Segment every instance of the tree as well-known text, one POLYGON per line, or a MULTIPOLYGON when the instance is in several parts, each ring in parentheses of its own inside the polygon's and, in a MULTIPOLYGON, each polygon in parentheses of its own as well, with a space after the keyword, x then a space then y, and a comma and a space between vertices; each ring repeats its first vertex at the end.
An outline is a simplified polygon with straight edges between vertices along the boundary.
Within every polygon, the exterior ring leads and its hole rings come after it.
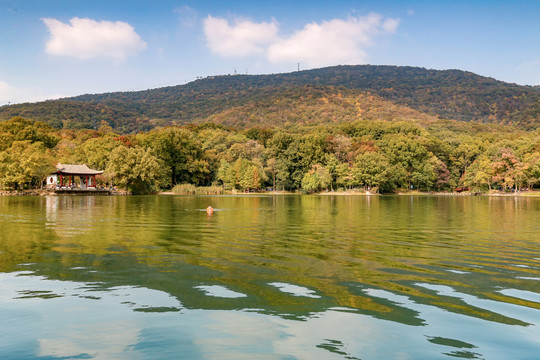
POLYGON ((433 163, 429 161, 425 161, 420 168, 414 170, 411 176, 413 183, 417 184, 417 188, 420 189, 423 184, 428 192, 432 187, 436 179, 436 176, 433 163))
POLYGON ((511 148, 507 147, 502 147, 499 151, 493 162, 493 178, 495 182, 499 182, 505 188, 511 188, 515 186, 517 191, 517 180, 519 164, 519 159, 515 156, 514 152, 511 148))
POLYGON ((155 156, 152 150, 147 148, 146 149, 138 146, 131 148, 120 146, 112 150, 105 173, 108 176, 113 179, 115 183, 129 190, 135 194, 144 194, 158 191, 160 186, 165 183, 166 175, 165 166, 162 160, 155 156))
POLYGON ((493 181, 493 168, 491 160, 485 155, 483 154, 478 156, 474 162, 467 168, 462 178, 462 183, 466 186, 478 190, 480 190, 486 186, 487 186, 490 192, 492 187, 493 181))
POLYGON ((278 169, 277 168, 277 161, 275 158, 271 158, 266 161, 266 166, 264 170, 271 175, 272 181, 272 188, 275 192, 276 188, 276 177, 278 169))
POLYGON ((261 185, 264 178, 264 174, 260 167, 246 159, 243 158, 239 158, 232 164, 223 159, 220 167, 218 170, 218 180, 223 182, 224 187, 232 189, 241 189, 245 190, 254 189, 258 189, 261 185))
POLYGON ((220 166, 217 172, 217 179, 221 181, 222 181, 223 185, 226 189, 235 189, 236 187, 236 176, 233 168, 229 162, 222 158, 220 166))
POLYGON ((336 168, 336 172, 337 176, 336 180, 336 184, 344 188, 351 188, 357 185, 357 181, 353 173, 353 168, 348 165, 348 163, 340 163, 336 168))
POLYGON ((531 153, 525 155, 523 162, 525 165, 524 171, 525 179, 528 189, 532 189, 532 187, 540 181, 540 152, 535 152, 531 154, 531 153))
POLYGON ((434 185, 437 190, 439 190, 443 187, 448 185, 451 179, 450 176, 450 172, 447 167, 448 166, 435 155, 428 160, 430 164, 433 169, 434 175, 434 185))
POLYGON ((248 164, 242 171, 239 175, 240 177, 238 183, 241 188, 247 190, 254 189, 258 189, 261 184, 261 178, 259 170, 256 166, 252 164, 248 164))
POLYGON ((29 140, 24 141, 15 141, 9 149, 0 153, 0 186, 4 188, 13 189, 19 189, 23 187, 42 187, 42 184, 47 175, 54 171, 54 160, 48 149, 40 142, 33 143, 29 140))
POLYGON ((286 165, 294 188, 300 188, 303 177, 308 170, 316 163, 323 163, 325 154, 324 151, 324 138, 318 134, 310 134, 304 136, 295 138, 283 154, 282 160, 286 165))
POLYGON ((352 140, 349 136, 338 134, 338 135, 327 138, 326 141, 328 145, 328 150, 335 155, 339 162, 344 162, 349 160, 348 157, 351 151, 352 145, 352 140))
POLYGON ((330 175, 330 187, 333 192, 334 188, 334 184, 336 184, 337 176, 338 176, 337 169, 339 165, 339 161, 338 160, 334 154, 326 154, 324 164, 325 162, 325 167, 327 168, 330 175))
POLYGON ((413 182, 417 183, 422 182, 425 180, 424 174, 426 170, 426 160, 431 156, 426 149, 420 142, 420 138, 399 133, 400 134, 385 135, 381 141, 380 146, 388 158, 391 165, 401 165, 406 174, 407 187, 410 189, 413 182))
POLYGON ((460 177, 464 174, 466 169, 474 160, 481 152, 479 146, 475 143, 472 142, 472 139, 466 138, 467 142, 463 142, 458 145, 453 152, 452 157, 454 163, 460 171, 460 177))
POLYGON ((312 192, 319 191, 325 188, 327 188, 331 181, 331 176, 329 172, 326 168, 319 164, 314 164, 310 170, 305 174, 302 180, 302 188, 308 192, 312 192))
POLYGON ((78 162, 82 162, 95 169, 104 169, 107 165, 110 155, 116 147, 123 145, 124 144, 113 136, 107 136, 96 138, 92 138, 86 141, 81 145, 76 148, 76 155, 78 162))
POLYGON ((0 151, 7 149, 16 141, 30 141, 31 143, 40 142, 46 148, 53 149, 60 140, 53 128, 43 122, 27 120, 21 117, 13 117, 12 119, 0 122, 0 151))
POLYGON ((151 131, 150 133, 140 136, 140 141, 145 145, 153 149, 156 156, 162 160, 170 177, 169 187, 181 183, 201 184, 208 180, 209 171, 208 163, 204 158, 204 154, 201 143, 194 137, 193 133, 187 130, 176 127, 169 127, 164 129, 151 131))
POLYGON ((388 177, 387 172, 391 165, 385 155, 377 152, 365 152, 356 157, 353 167, 353 173, 359 185, 371 188, 376 187, 380 187, 381 184, 387 181, 388 177))
POLYGON ((266 146, 267 142, 271 139, 273 134, 273 130, 268 128, 263 128, 253 127, 245 132, 246 137, 250 139, 255 140, 262 144, 266 146))

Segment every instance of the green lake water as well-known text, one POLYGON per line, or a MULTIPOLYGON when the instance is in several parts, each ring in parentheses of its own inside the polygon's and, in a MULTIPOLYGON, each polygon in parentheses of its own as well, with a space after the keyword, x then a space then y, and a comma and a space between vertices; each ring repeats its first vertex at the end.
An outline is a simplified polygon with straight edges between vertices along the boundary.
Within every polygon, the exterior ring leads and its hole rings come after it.
POLYGON ((456 359, 540 359, 540 198, 503 197, 311 196, 149 196, 114 197, 57 196, 53 197, 0 197, 0 359, 456 359), (209 204, 216 209, 210 217, 204 210, 209 204))

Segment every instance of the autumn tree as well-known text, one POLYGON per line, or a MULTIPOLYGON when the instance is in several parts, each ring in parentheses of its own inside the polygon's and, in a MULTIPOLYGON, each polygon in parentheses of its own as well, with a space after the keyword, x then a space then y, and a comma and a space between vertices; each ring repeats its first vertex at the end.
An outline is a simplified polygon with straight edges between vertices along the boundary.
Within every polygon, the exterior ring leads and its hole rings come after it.
POLYGON ((495 182, 499 182, 504 188, 511 188, 515 186, 515 190, 517 190, 518 182, 516 181, 518 176, 519 165, 520 161, 519 160, 514 153, 512 149, 508 147, 505 147, 500 149, 498 153, 493 162, 493 178, 495 182))

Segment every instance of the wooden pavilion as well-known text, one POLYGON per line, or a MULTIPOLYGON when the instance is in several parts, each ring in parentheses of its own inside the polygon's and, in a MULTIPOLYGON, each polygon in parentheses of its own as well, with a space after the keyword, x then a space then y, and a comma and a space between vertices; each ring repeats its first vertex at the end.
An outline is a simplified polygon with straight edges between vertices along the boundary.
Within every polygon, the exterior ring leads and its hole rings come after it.
POLYGON ((96 186, 96 175, 100 175, 104 172, 102 171, 91 169, 85 164, 81 165, 71 165, 58 163, 56 167, 56 171, 47 177, 47 187, 52 188, 67 188, 85 190, 93 190, 96 186))

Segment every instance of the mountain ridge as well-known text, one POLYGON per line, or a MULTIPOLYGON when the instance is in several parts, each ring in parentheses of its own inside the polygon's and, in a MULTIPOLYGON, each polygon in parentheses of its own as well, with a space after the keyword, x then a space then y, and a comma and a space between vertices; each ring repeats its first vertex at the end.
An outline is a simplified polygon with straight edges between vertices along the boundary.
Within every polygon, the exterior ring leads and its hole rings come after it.
MULTIPOLYGON (((203 122, 213 118, 222 118, 233 109, 241 109, 238 113, 247 112, 241 107, 250 107, 256 110, 258 104, 263 104, 273 98, 284 98, 293 92, 306 87, 318 88, 321 92, 331 94, 341 92, 352 98, 356 97, 375 96, 399 107, 412 109, 429 117, 488 123, 512 125, 528 129, 538 128, 540 124, 540 87, 512 84, 457 69, 437 70, 406 66, 376 65, 342 65, 330 67, 277 74, 259 75, 218 75, 196 80, 186 84, 139 91, 80 95, 73 97, 31 104, 20 104, 0 107, 0 119, 8 119, 14 116, 21 116, 47 122, 58 128, 97 128, 103 120, 123 132, 134 132, 148 130, 157 126, 203 122)), ((308 119, 297 113, 298 123, 305 123, 308 119)), ((250 126, 249 122, 235 121, 236 126, 250 126)), ((331 119, 321 118, 319 123, 332 122, 331 119)), ((380 105, 384 109, 392 105, 380 105)), ((270 126, 279 124, 257 124, 270 126)))

